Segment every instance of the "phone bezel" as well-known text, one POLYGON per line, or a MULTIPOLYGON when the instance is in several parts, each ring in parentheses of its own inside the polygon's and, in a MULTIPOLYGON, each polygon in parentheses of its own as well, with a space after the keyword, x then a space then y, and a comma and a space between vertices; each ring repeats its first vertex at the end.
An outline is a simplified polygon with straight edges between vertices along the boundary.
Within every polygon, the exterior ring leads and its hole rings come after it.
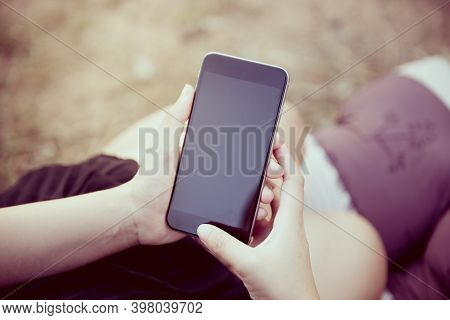
MULTIPOLYGON (((215 52, 210 52, 205 55, 198 77, 197 89, 201 89, 201 83, 204 72, 211 72, 269 86, 279 88, 282 92, 274 125, 274 129, 271 138, 270 147, 266 156, 263 174, 261 178, 260 187, 256 204, 260 202, 267 171, 273 149, 273 146, 280 119, 289 81, 289 75, 286 70, 280 67, 215 52), (279 79, 273 76, 277 75, 279 79)), ((224 225, 222 226, 215 222, 209 221, 203 217, 189 214, 185 212, 180 213, 179 216, 184 216, 181 223, 177 223, 178 218, 171 208, 181 157, 184 151, 184 143, 188 133, 186 132, 177 166, 176 175, 171 193, 169 204, 166 214, 166 223, 173 230, 189 234, 193 236, 197 236, 196 230, 199 224, 206 223, 210 223, 222 227, 245 243, 250 242, 259 206, 257 205, 253 213, 252 222, 248 231, 244 231, 244 236, 242 230, 231 232, 232 227, 224 225)), ((196 94, 195 94, 192 108, 191 115, 195 108, 196 102, 196 94)), ((188 121, 187 128, 189 128, 191 116, 188 121)))

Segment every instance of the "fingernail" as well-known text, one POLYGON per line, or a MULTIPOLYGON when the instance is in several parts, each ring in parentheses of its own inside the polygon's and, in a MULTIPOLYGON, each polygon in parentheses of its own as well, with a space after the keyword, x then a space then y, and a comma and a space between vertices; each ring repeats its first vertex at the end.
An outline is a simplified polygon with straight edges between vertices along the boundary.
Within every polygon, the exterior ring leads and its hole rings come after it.
POLYGON ((276 162, 271 161, 270 164, 270 168, 273 170, 278 170, 276 169, 280 168, 280 164, 279 166, 276 162))
POLYGON ((260 208, 258 210, 258 214, 257 218, 260 220, 262 220, 266 218, 268 213, 267 212, 267 211, 260 208))
POLYGON ((273 161, 271 161, 269 165, 270 166, 270 170, 275 173, 282 173, 283 171, 283 167, 281 166, 277 163, 273 161))
POLYGON ((212 230, 211 226, 206 224, 201 224, 197 229, 197 234, 202 241, 207 239, 212 230))

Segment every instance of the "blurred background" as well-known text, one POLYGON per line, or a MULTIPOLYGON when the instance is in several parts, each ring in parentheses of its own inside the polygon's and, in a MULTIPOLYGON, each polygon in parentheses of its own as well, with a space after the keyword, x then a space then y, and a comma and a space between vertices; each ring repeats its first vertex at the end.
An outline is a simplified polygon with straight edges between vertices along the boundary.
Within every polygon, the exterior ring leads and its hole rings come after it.
MULTIPOLYGON (((95 154, 114 136, 140 117, 157 110, 155 106, 100 69, 98 65, 133 87, 161 107, 174 101, 185 82, 195 85, 198 71, 204 54, 209 51, 218 51, 282 66, 290 72, 291 80, 287 100, 295 103, 343 70, 422 18, 446 0, 349 0, 333 1, 327 0, 239 1, 235 0, 209 1, 80 0, 74 1, 44 0, 37 1, 15 0, 0 0, 0 191, 10 185, 27 170, 51 163, 74 163, 95 154), (93 65, 23 17, 30 19, 97 64, 93 65), (5 6, 4 2, 15 8, 17 13, 5 6)), ((330 124, 336 116, 342 103, 366 83, 385 74, 401 63, 437 53, 450 59, 450 4, 443 8, 321 90, 300 105, 304 117, 316 129, 330 124)))

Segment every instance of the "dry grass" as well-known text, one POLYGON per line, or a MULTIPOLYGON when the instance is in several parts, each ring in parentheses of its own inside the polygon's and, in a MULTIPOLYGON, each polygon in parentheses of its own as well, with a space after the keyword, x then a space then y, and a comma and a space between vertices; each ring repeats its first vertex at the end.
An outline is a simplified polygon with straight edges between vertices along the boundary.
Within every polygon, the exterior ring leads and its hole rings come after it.
MULTIPOLYGON (((171 102, 185 82, 195 83, 202 56, 209 51, 219 51, 281 65, 291 73, 291 82, 288 99, 294 102, 423 16, 444 1, 380 0, 355 0, 333 1, 318 0, 288 1, 156 1, 83 0, 66 2, 55 0, 29 1, 7 1, 7 2, 101 66, 141 92, 160 107, 171 102)), ((133 121, 156 109, 152 104, 0 4, 0 188, 5 188, 27 170, 45 164, 57 162, 69 163, 81 160, 98 152, 107 141, 133 121)), ((432 54, 450 55, 450 9, 449 5, 315 95, 301 106, 305 117, 317 128, 328 124, 337 113, 340 105, 362 85, 406 61, 432 54)))

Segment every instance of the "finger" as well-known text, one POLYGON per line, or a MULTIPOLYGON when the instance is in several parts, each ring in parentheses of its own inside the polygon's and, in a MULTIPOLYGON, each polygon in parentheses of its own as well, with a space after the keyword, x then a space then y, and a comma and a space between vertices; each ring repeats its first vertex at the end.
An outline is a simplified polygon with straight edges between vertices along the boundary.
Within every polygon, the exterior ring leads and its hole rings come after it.
POLYGON ((278 213, 279 208, 281 193, 282 179, 278 179, 273 181, 271 180, 267 181, 271 184, 272 191, 274 194, 274 198, 270 204, 270 212, 271 210, 273 216, 276 216, 277 211, 278 213))
POLYGON ((184 128, 180 136, 178 147, 179 152, 181 153, 181 151, 183 147, 186 135, 186 128, 184 128))
POLYGON ((272 216, 275 217, 279 207, 280 196, 281 192, 281 187, 283 182, 282 178, 277 178, 279 179, 266 179, 265 183, 267 187, 271 190, 274 196, 270 204, 260 203, 260 206, 264 207, 269 214, 269 220, 272 219, 272 216))
POLYGON ((171 106, 167 108, 167 113, 165 119, 163 122, 164 129, 163 134, 168 134, 168 141, 172 144, 167 148, 163 148, 162 153, 167 162, 170 170, 170 174, 174 176, 182 146, 184 142, 185 134, 185 123, 190 114, 194 97, 194 90, 192 86, 186 84, 182 90, 176 102, 171 106))
POLYGON ((265 211, 264 214, 264 218, 260 220, 256 220, 253 230, 252 235, 254 237, 255 241, 249 244, 253 247, 258 246, 261 242, 265 240, 270 233, 272 229, 274 220, 273 217, 273 213, 270 206, 262 204, 258 210, 258 213, 261 214, 261 209, 265 211))
POLYGON ((284 172, 283 167, 279 165, 275 159, 273 158, 271 158, 269 164, 267 172, 267 177, 274 179, 282 177, 284 172))
POLYGON ((234 271, 240 270, 241 264, 248 255, 248 251, 250 248, 224 231, 214 226, 206 224, 203 224, 198 227, 197 232, 200 239, 210 252, 226 266, 234 271))
POLYGON ((262 192, 261 199, 260 201, 265 204, 270 204, 274 197, 273 191, 266 185, 265 185, 262 192))
POLYGON ((258 210, 256 220, 259 221, 263 221, 268 215, 268 214, 267 210, 261 207, 258 210))
POLYGON ((275 140, 273 146, 273 150, 275 150, 279 148, 283 143, 282 139, 279 133, 277 132, 275 136, 275 140))
POLYGON ((282 189, 295 194, 303 194, 303 189, 304 179, 301 173, 301 168, 289 152, 288 148, 284 145, 283 145, 273 153, 279 164, 283 167, 284 171, 283 176, 283 180, 282 189))
POLYGON ((271 206, 270 204, 266 204, 260 203, 260 208, 264 209, 267 213, 267 215, 266 215, 264 220, 266 221, 270 221, 272 218, 272 213, 271 206))
POLYGON ((281 188, 280 203, 276 220, 284 220, 287 225, 295 225, 302 216, 303 210, 303 193, 304 181, 300 171, 300 169, 292 158, 286 146, 282 146, 277 151, 275 155, 277 159, 284 169, 283 183, 281 188))

